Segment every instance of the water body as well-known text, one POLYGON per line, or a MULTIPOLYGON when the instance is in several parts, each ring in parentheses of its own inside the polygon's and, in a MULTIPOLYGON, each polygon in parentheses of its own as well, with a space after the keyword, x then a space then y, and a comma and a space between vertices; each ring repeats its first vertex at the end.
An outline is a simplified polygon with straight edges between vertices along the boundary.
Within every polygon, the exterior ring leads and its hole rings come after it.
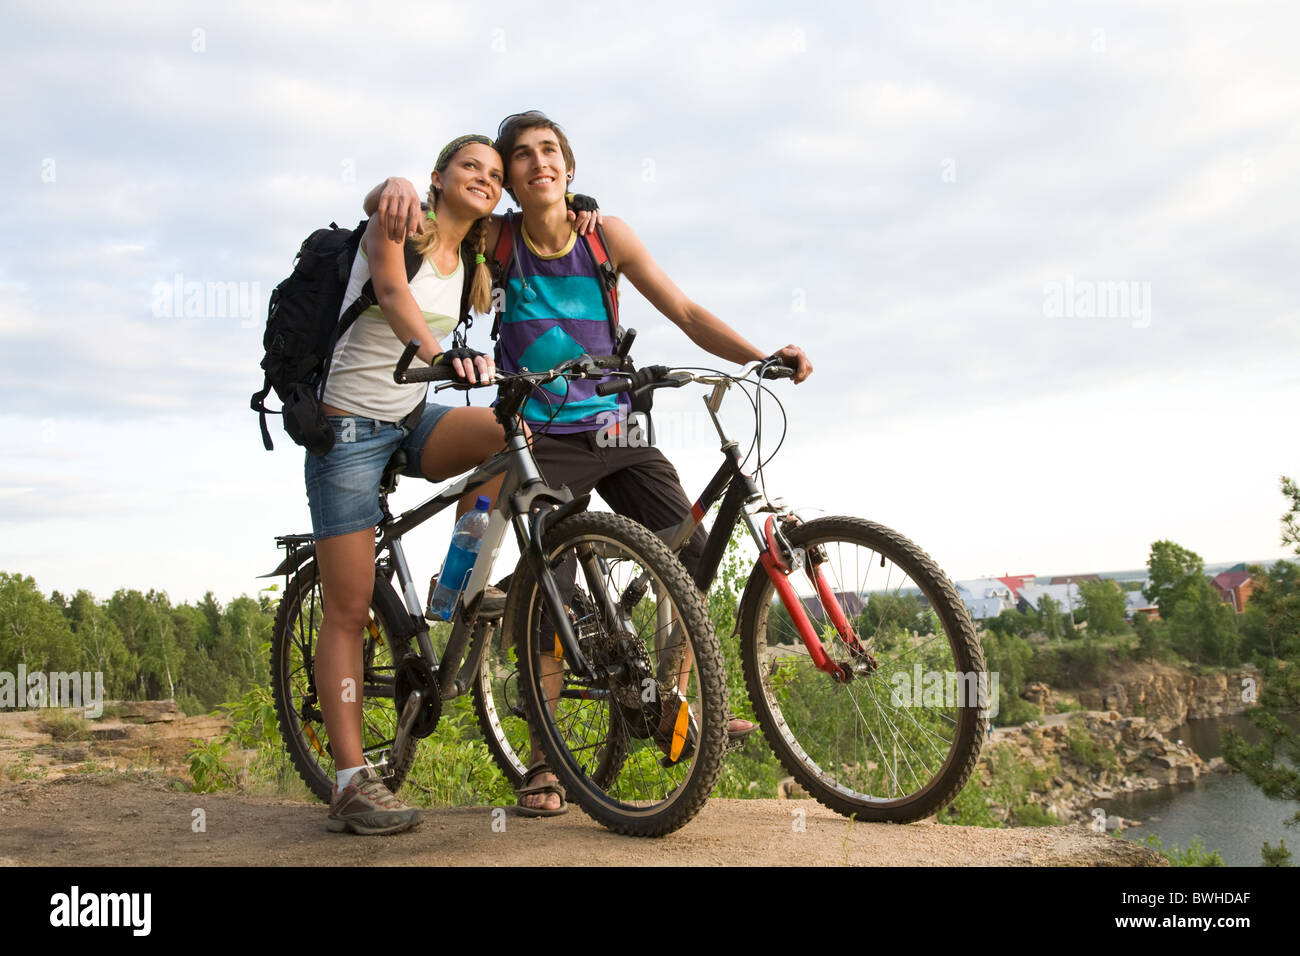
MULTIPOLYGON (((1125 795, 1098 804, 1109 814, 1142 821, 1141 826, 1123 831, 1122 838, 1142 843, 1149 834, 1156 833, 1166 849, 1176 846, 1185 850, 1198 835, 1208 850, 1217 850, 1227 866, 1261 866, 1261 845, 1266 841, 1275 846, 1285 838, 1289 848, 1300 859, 1300 827, 1285 827, 1282 823, 1298 809, 1294 803, 1266 798, 1242 773, 1205 774, 1195 782, 1125 795)), ((1222 755, 1221 732, 1230 726, 1249 741, 1256 742, 1262 735, 1244 716, 1191 720, 1163 736, 1172 741, 1181 739, 1205 760, 1222 755)))

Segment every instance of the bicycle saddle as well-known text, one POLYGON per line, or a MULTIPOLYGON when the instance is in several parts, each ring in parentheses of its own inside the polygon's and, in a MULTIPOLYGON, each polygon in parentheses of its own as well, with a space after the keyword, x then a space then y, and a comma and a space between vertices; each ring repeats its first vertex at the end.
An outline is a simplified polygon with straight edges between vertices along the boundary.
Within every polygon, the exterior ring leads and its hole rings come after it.
POLYGON ((408 459, 406 452, 399 447, 390 458, 384 467, 381 479, 380 490, 380 495, 386 495, 395 490, 398 477, 407 467, 408 459))

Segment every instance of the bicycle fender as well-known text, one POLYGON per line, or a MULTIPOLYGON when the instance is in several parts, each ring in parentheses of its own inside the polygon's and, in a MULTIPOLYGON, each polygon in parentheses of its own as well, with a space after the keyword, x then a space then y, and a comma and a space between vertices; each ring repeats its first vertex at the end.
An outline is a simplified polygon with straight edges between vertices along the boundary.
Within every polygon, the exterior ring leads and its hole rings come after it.
POLYGON ((572 514, 585 510, 590 500, 590 494, 586 494, 563 503, 549 511, 545 511, 538 516, 534 525, 532 539, 530 543, 535 554, 540 558, 543 554, 542 542, 547 528, 552 524, 563 520, 572 514))
POLYGON ((301 565, 314 557, 316 544, 312 543, 297 547, 291 550, 274 570, 265 574, 257 576, 261 578, 267 578, 285 575, 297 570, 301 565))

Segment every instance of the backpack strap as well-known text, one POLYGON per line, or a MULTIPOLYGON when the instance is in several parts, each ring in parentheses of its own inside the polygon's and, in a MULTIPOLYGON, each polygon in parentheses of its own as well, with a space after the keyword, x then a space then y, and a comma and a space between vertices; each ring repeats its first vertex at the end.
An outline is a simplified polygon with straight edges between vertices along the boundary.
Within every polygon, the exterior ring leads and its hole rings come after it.
POLYGON ((612 340, 616 348, 621 334, 621 329, 618 316, 617 273, 609 257, 602 227, 598 223, 595 229, 587 233, 585 239, 600 274, 603 298, 610 325, 612 340))
MULTIPOLYGON (((341 315, 332 333, 316 394, 318 398, 323 397, 325 387, 337 342, 363 312, 378 303, 372 278, 366 281, 360 294, 341 315)), ((411 242, 406 242, 403 249, 408 284, 412 281, 423 263, 424 257, 412 248, 411 242)))
MULTIPOLYGON (((259 413, 259 421, 264 447, 268 451, 273 450, 273 445, 266 422, 268 411, 264 403, 272 388, 268 373, 264 377, 264 385, 261 390, 253 394, 250 404, 252 410, 259 413)), ((271 411, 269 413, 274 414, 277 412, 271 411)))
POLYGON ((461 252, 461 258, 465 270, 460 302, 460 311, 457 325, 453 331, 453 340, 456 347, 466 348, 468 333, 473 324, 473 317, 470 310, 470 293, 477 264, 474 260, 475 253, 462 243, 461 252))
MULTIPOLYGON (((510 268, 513 264, 515 256, 514 228, 513 223, 514 215, 513 210, 509 210, 501 221, 498 241, 494 249, 493 256, 497 271, 497 284, 504 290, 510 268)), ((490 335, 492 340, 496 341, 500 335, 501 311, 496 311, 490 335)))
MULTIPOLYGON (((622 331, 619 323, 617 287, 618 275, 609 257, 602 227, 598 225, 585 238, 590 252, 597 266, 602 290, 602 296, 610 326, 612 340, 616 347, 622 331)), ((513 264, 516 252, 512 210, 508 212, 501 222, 499 237, 493 255, 498 271, 498 283, 504 288, 510 268, 513 264)), ((493 341, 499 337, 501 315, 497 312, 491 334, 493 341)))

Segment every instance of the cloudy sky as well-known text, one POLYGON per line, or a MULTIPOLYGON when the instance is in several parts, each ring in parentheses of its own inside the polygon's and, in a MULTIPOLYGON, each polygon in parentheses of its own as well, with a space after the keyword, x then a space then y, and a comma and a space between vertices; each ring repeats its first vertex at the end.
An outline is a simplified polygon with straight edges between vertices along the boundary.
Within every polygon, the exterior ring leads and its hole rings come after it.
MULTIPOLYGON (((1300 15, 1284 4, 635 4, 71 4, 9 3, 1 43, 6 147, 0 158, 0 570, 34 575, 42 590, 165 588, 175 600, 254 593, 275 561, 274 534, 309 529, 300 450, 274 429, 277 451, 264 453, 248 396, 258 386, 266 298, 313 227, 358 221, 364 190, 389 173, 424 183, 440 146, 462 131, 493 131, 504 114, 539 107, 566 126, 577 156, 576 186, 628 221, 685 291, 766 349, 797 341, 817 366, 808 383, 778 389, 791 421, 785 446, 767 470, 768 489, 796 506, 873 517, 911 536, 955 576, 1140 568, 1154 539, 1172 538, 1212 562, 1281 557, 1279 474, 1299 475, 1300 331, 1296 270, 1300 151, 1300 72, 1292 52, 1300 15)), ((694 497, 716 465, 717 447, 695 392, 658 396, 661 441, 694 497)), ((695 364, 708 358, 624 283, 624 323, 638 328, 640 363, 695 364)), ((417 568, 433 570, 445 545, 441 524, 413 549, 417 568)), ((738 402, 727 420, 739 438, 754 428, 738 402)), ((424 490, 406 481, 398 504, 413 504, 424 490)))

